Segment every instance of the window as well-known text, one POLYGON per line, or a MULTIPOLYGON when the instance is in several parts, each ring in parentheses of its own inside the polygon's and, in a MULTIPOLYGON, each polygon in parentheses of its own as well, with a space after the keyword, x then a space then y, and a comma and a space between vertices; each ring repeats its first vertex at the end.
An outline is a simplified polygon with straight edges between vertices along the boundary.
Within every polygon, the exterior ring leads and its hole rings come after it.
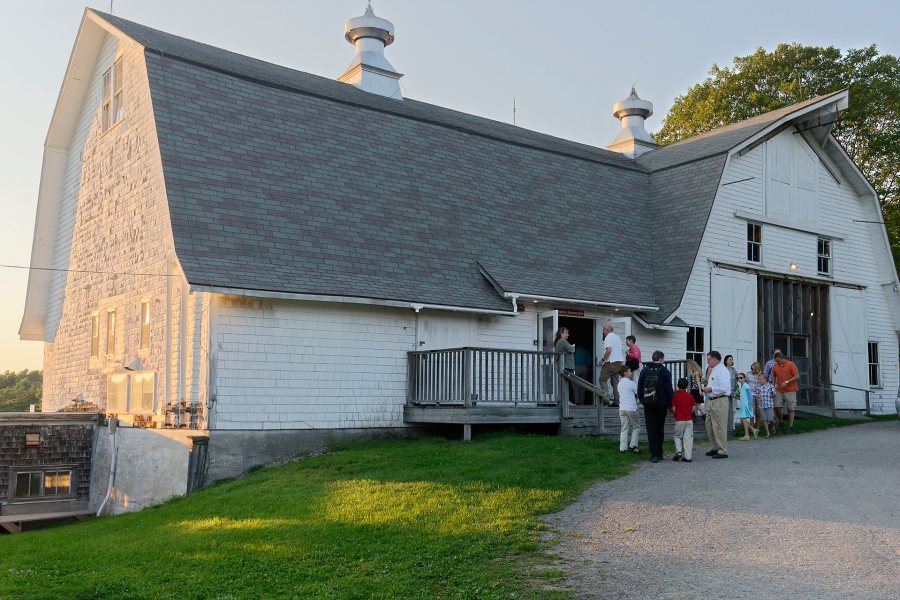
POLYGON ((54 469, 50 470, 22 471, 15 474, 15 498, 35 498, 72 495, 72 471, 68 469, 54 469))
POLYGON ((106 414, 145 414, 152 413, 155 408, 155 400, 156 372, 136 372, 134 373, 116 373, 108 376, 107 388, 106 414))
POLYGON ((138 412, 143 413, 153 412, 155 401, 155 372, 142 372, 130 375, 132 382, 130 388, 130 394, 131 398, 130 407, 130 412, 134 413, 138 412))
POLYGON ((116 323, 116 314, 114 310, 107 313, 107 354, 111 355, 115 353, 116 323))
POLYGON ((105 72, 102 79, 102 98, 101 111, 102 131, 105 132, 113 125, 122 119, 123 113, 123 66, 121 58, 115 62, 113 67, 105 72))
POLYGON ((879 346, 878 342, 868 342, 868 365, 869 383, 870 387, 881 387, 879 361, 879 346))
POLYGON ((99 356, 99 315, 92 315, 91 320, 91 339, 90 356, 95 357, 99 356))
POLYGON ((128 376, 123 373, 119 373, 108 376, 107 392, 106 411, 109 414, 117 414, 127 412, 127 390, 128 376))
POLYGON ((831 240, 820 238, 818 240, 818 274, 831 275, 831 240))
POLYGON ((704 333, 704 328, 700 327, 689 327, 687 335, 686 358, 693 361, 702 366, 704 364, 704 350, 705 346, 704 333))
POLYGON ((149 348, 150 328, 150 301, 143 301, 141 304, 141 321, 140 344, 140 349, 145 349, 149 348))
POLYGON ((747 226, 747 262, 760 263, 761 259, 762 229, 760 224, 748 223, 747 226))

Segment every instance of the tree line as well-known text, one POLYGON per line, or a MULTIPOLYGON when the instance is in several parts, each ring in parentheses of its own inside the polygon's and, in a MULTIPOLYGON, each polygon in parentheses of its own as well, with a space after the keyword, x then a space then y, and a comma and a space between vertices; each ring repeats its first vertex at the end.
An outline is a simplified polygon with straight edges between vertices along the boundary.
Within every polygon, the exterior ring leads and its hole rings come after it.
POLYGON ((0 373, 0 412, 28 412, 31 404, 35 404, 35 410, 40 412, 42 393, 42 370, 25 370, 19 371, 7 371, 0 373))
POLYGON ((883 216, 891 241, 895 264, 900 266, 900 57, 880 53, 875 45, 843 52, 835 47, 816 47, 794 43, 778 45, 772 52, 760 48, 750 55, 735 58, 732 66, 713 65, 706 80, 693 86, 683 95, 676 98, 655 139, 662 145, 674 143, 710 130, 845 88, 850 90, 850 106, 841 115, 832 133, 873 185, 881 201, 883 216))

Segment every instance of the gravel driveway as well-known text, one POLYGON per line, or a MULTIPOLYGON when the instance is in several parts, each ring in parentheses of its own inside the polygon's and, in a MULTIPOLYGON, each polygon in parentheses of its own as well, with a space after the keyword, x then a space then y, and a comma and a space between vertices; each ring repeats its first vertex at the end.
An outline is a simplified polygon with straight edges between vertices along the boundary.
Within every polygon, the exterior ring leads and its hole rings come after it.
POLYGON ((694 463, 647 463, 625 478, 595 485, 564 511, 546 518, 555 533, 549 534, 568 574, 561 585, 574 590, 578 598, 693 598, 900 599, 900 421, 884 421, 814 433, 746 442, 729 442, 729 460, 713 460, 703 455, 709 445, 695 446, 694 463))

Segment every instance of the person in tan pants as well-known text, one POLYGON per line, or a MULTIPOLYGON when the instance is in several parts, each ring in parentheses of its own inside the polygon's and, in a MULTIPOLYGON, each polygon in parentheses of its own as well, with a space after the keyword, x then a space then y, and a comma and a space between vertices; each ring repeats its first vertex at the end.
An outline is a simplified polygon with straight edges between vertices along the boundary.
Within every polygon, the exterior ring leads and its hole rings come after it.
POLYGON ((707 386, 701 389, 707 396, 709 408, 706 420, 706 426, 713 448, 705 454, 717 459, 723 459, 728 457, 727 446, 727 432, 728 420, 731 416, 729 409, 729 399, 732 391, 731 386, 731 374, 721 361, 721 354, 714 350, 707 353, 707 363, 710 368, 710 373, 707 386))

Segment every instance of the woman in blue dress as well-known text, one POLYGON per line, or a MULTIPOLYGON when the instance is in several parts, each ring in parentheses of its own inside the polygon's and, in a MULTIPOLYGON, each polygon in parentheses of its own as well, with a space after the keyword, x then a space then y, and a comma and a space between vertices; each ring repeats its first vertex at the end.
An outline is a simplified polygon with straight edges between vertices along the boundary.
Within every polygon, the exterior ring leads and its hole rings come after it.
POLYGON ((739 402, 737 415, 744 429, 744 436, 740 439, 745 441, 750 439, 749 435, 751 431, 755 439, 758 437, 758 429, 754 428, 750 421, 754 415, 754 405, 752 391, 746 380, 746 375, 743 373, 738 373, 736 378, 739 388, 739 402))

